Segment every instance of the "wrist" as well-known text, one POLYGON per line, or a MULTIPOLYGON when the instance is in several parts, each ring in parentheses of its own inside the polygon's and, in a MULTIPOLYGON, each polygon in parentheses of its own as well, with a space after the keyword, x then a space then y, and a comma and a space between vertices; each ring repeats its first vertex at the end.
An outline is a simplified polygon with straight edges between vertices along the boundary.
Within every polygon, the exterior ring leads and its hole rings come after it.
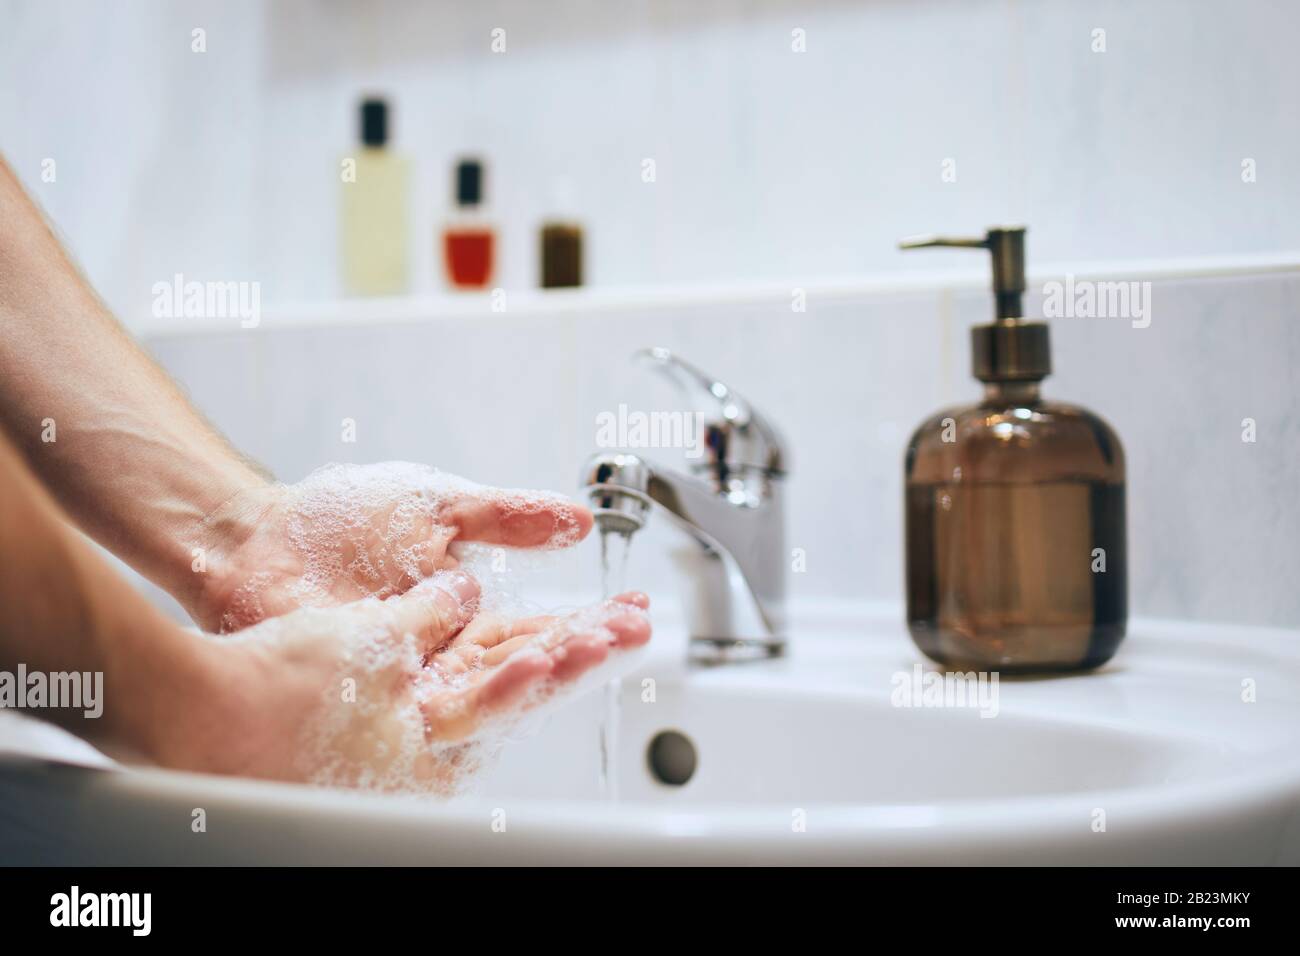
POLYGON ((323 701, 322 692, 337 670, 337 654, 322 634, 301 642, 285 642, 279 629, 242 639, 198 636, 178 630, 165 666, 147 674, 140 672, 125 697, 131 703, 119 740, 129 756, 175 770, 289 780, 304 780, 300 739, 323 701))
POLYGON ((235 599, 237 591, 260 569, 249 565, 246 555, 256 533, 274 511, 281 497, 280 486, 265 482, 240 488, 204 517, 194 535, 195 545, 191 548, 190 581, 182 603, 203 629, 215 632, 221 629, 222 617, 235 599))
POLYGON ((162 666, 143 671, 137 670, 121 686, 122 705, 117 724, 109 728, 126 756, 169 768, 205 772, 231 772, 224 762, 229 756, 223 749, 243 737, 234 721, 239 715, 235 700, 239 688, 246 685, 241 675, 242 655, 202 637, 179 631, 162 666))
POLYGON ((100 537, 101 542, 174 597, 192 615, 203 606, 211 577, 220 574, 225 556, 233 551, 232 543, 251 528, 252 501, 273 486, 242 462, 190 463, 188 476, 182 479, 173 475, 154 489, 152 499, 138 499, 138 513, 132 526, 116 536, 100 537))
POLYGON ((86 735, 119 757, 174 766, 187 726, 212 708, 218 699, 219 648, 150 609, 139 621, 103 641, 107 651, 104 666, 104 703, 102 719, 86 729, 86 735))

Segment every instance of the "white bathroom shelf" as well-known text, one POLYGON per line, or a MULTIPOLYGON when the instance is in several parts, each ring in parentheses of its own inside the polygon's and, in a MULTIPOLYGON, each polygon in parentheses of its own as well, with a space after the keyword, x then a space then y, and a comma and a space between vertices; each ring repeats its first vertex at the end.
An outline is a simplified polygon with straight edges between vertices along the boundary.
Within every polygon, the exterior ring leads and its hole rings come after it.
MULTIPOLYGON (((263 308, 258 327, 245 330, 229 318, 176 320, 147 317, 132 326, 142 337, 157 338, 217 333, 254 334, 260 330, 411 323, 476 318, 487 320, 534 315, 606 315, 612 312, 771 303, 788 307, 793 291, 801 288, 810 299, 823 302, 921 290, 983 288, 989 282, 985 263, 958 270, 929 270, 840 277, 791 277, 783 281, 746 281, 544 290, 505 287, 506 310, 494 312, 491 292, 425 294, 386 298, 360 298, 272 303, 263 308)), ((1096 262, 1046 263, 1030 270, 1029 288, 1068 274, 1083 279, 1167 279, 1300 272, 1300 250, 1274 253, 1157 260, 1123 260, 1096 262)))

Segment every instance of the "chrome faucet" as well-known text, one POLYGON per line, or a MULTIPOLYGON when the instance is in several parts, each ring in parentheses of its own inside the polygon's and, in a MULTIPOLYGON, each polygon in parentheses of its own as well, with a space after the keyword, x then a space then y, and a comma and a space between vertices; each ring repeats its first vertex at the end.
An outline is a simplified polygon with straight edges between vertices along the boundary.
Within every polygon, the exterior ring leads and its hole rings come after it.
POLYGON ((783 484, 788 463, 783 443, 772 425, 731 388, 660 347, 639 351, 632 357, 664 375, 709 412, 704 413, 703 449, 687 475, 654 465, 631 453, 598 453, 588 460, 580 477, 601 534, 631 535, 645 525, 654 504, 692 539, 687 547, 673 554, 685 578, 685 597, 693 660, 712 663, 783 655, 786 644, 785 600, 786 596, 783 484))

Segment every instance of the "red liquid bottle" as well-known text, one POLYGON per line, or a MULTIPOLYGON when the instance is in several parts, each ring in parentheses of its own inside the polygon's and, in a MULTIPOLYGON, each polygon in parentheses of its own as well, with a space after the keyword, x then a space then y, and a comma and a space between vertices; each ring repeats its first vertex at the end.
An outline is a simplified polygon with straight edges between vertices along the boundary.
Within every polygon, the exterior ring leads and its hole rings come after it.
POLYGON ((475 159, 464 159, 457 164, 455 180, 456 216, 444 231, 442 246, 447 279, 454 289, 484 289, 491 284, 495 267, 495 230, 483 215, 484 171, 482 163, 475 159))

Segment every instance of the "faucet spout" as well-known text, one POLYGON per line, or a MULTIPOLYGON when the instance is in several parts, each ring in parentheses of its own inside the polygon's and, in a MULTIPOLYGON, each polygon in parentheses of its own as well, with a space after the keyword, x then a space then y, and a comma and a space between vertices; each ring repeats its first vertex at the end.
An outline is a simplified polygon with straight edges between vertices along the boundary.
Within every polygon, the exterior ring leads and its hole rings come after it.
POLYGON ((649 484, 650 468, 633 454, 596 454, 587 462, 580 483, 586 490, 597 527, 603 533, 615 533, 629 536, 645 525, 650 507, 649 484))
POLYGON ((693 660, 712 663, 783 655, 786 645, 786 562, 783 488, 790 458, 777 429, 742 395, 662 347, 640 350, 634 357, 672 381, 700 407, 713 407, 705 422, 705 458, 683 473, 651 464, 626 452, 595 454, 585 465, 580 480, 602 534, 632 535, 643 527, 653 510, 667 515, 691 540, 672 554, 683 577, 693 660))
POLYGON ((719 494, 706 479, 650 465, 633 454, 601 454, 591 457, 584 468, 582 482, 600 532, 630 536, 644 527, 653 509, 662 512, 690 539, 671 555, 684 580, 692 660, 701 663, 718 663, 783 655, 786 646, 785 627, 784 526, 779 488, 772 489, 763 501, 738 503, 719 494))

